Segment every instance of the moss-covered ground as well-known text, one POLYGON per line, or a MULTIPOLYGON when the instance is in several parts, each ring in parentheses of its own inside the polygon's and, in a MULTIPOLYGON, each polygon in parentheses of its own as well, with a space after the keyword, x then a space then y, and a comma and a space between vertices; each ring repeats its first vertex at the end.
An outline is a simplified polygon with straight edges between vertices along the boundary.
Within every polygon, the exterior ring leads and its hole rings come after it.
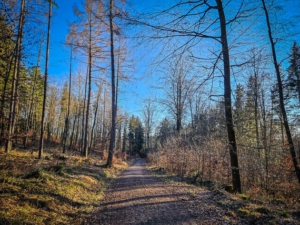
POLYGON ((115 165, 111 168, 104 168, 105 162, 95 155, 91 155, 89 159, 85 159, 80 156, 60 155, 57 151, 47 152, 42 160, 37 159, 37 152, 33 152, 21 150, 14 150, 8 154, 4 153, 1 149, 0 154, 0 224, 82 224, 92 210, 102 197, 107 185, 123 170, 128 167, 127 163, 121 160, 115 160, 115 165))

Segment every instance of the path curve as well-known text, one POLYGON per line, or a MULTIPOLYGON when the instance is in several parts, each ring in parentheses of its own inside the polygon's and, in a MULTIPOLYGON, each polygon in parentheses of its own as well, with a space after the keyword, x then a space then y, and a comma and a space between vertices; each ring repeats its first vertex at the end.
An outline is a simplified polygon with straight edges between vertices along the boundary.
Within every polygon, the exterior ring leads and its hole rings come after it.
POLYGON ((88 224, 116 225, 120 224, 124 225, 130 224, 134 225, 151 224, 193 224, 197 225, 202 224, 232 224, 224 220, 225 212, 216 203, 216 199, 218 194, 207 190, 200 190, 198 188, 184 184, 168 182, 162 181, 154 177, 147 171, 145 159, 138 159, 135 164, 130 167, 125 171, 112 183, 105 193, 105 197, 94 212, 92 217, 89 219, 88 224))

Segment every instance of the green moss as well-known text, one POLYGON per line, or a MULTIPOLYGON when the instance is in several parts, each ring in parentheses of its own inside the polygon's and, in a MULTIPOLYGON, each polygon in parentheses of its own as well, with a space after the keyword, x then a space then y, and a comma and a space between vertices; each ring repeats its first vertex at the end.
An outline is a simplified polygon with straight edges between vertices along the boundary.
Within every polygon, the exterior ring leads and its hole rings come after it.
POLYGON ((277 198, 276 199, 272 199, 271 202, 274 204, 280 204, 285 205, 285 204, 284 200, 277 198))
MULTIPOLYGON (((112 179, 116 177, 119 171, 126 168, 126 163, 120 165, 120 168, 112 168, 108 169, 101 167, 95 167, 95 162, 89 163, 69 158, 63 163, 56 165, 57 161, 45 160, 38 161, 29 153, 20 156, 17 154, 4 154, 5 158, 0 163, 0 206, 0 220, 0 224, 82 224, 87 214, 93 210, 94 204, 102 198, 105 188, 112 179), (13 169, 7 170, 8 167, 13 169), (1 168, 6 168, 2 171, 1 168)), ((90 159, 95 161, 97 159, 90 159)))
POLYGON ((239 195, 243 200, 247 200, 248 198, 249 197, 245 194, 241 194, 239 195))
POLYGON ((242 208, 238 209, 238 211, 239 212, 245 215, 250 215, 250 211, 247 209, 242 208))
POLYGON ((288 218, 289 216, 288 212, 284 210, 283 209, 280 213, 280 215, 281 217, 288 218))
POLYGON ((225 187, 225 191, 230 192, 228 193, 233 193, 233 185, 231 184, 227 184, 225 187))
POLYGON ((258 219, 260 216, 261 215, 257 212, 251 212, 250 215, 251 216, 255 218, 256 219, 258 219))
POLYGON ((197 193, 193 190, 191 190, 187 193, 192 197, 196 197, 197 195, 197 193))

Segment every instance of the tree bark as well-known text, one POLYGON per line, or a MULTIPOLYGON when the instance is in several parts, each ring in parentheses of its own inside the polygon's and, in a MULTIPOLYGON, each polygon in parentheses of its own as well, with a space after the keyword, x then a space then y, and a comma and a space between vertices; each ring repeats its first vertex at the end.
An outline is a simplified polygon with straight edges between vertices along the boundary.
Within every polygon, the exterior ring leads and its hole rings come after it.
MULTIPOLYGON (((13 56, 10 60, 9 66, 5 74, 4 81, 3 89, 1 99, 0 114, 1 120, 1 124, 0 141, 0 145, 2 145, 2 141, 4 140, 3 136, 4 137, 5 124, 4 109, 5 103, 7 90, 8 88, 8 83, 10 75, 13 65, 14 61, 14 57, 13 56)), ((14 51, 15 53, 15 50, 14 51)))
POLYGON ((87 72, 85 80, 85 84, 84 97, 83 105, 82 116, 82 125, 81 130, 82 130, 81 134, 80 143, 80 149, 83 153, 84 151, 84 145, 85 129, 85 116, 86 100, 87 84, 88 80, 89 66, 87 68, 87 72))
POLYGON ((111 99, 112 103, 111 107, 112 112, 111 125, 111 136, 110 141, 109 152, 106 165, 107 167, 111 167, 113 163, 113 159, 115 144, 116 124, 116 100, 115 73, 115 68, 114 49, 113 20, 113 0, 110 0, 110 5, 109 3, 110 11, 109 19, 110 27, 110 43, 111 63, 111 79, 112 97, 111 99))
POLYGON ((18 90, 20 74, 20 68, 22 49, 23 32, 23 28, 25 16, 25 10, 26 0, 22 0, 21 7, 18 29, 17 41, 16 43, 15 54, 14 71, 12 85, 11 97, 10 106, 9 122, 8 127, 8 136, 5 147, 5 152, 8 153, 11 151, 12 145, 12 138, 13 138, 16 119, 17 106, 18 102, 18 90))
POLYGON ((237 149, 235 133, 233 125, 232 107, 231 98, 231 92, 230 69, 230 62, 228 44, 227 40, 226 21, 222 3, 222 0, 216 0, 219 15, 221 31, 221 37, 222 49, 224 68, 224 87, 225 93, 224 91, 225 111, 226 123, 227 129, 231 163, 232 177, 233 191, 241 193, 241 184, 239 170, 238 162, 237 149))
POLYGON ((49 1, 49 6, 48 25, 47 39, 46 52, 46 61, 45 66, 44 85, 44 91, 43 104, 42 113, 41 130, 40 141, 38 158, 41 159, 43 155, 44 145, 44 129, 45 113, 46 101, 47 91, 47 87, 48 69, 49 56, 50 40, 51 23, 52 11, 52 1, 49 1))
POLYGON ((91 12, 89 15, 89 41, 88 60, 88 68, 89 66, 88 73, 88 88, 87 105, 86 110, 85 127, 84 146, 84 155, 86 159, 88 156, 88 151, 89 143, 88 145, 89 131, 89 111, 90 107, 91 91, 91 85, 92 67, 92 32, 91 28, 92 30, 91 12))
POLYGON ((97 92, 97 97, 95 105, 94 119, 91 132, 91 140, 89 144, 89 148, 91 149, 94 141, 95 139, 95 129, 97 120, 97 116, 99 105, 100 98, 102 90, 102 87, 99 87, 98 94, 97 92))
POLYGON ((69 80, 69 89, 68 98, 67 115, 65 121, 65 130, 63 144, 63 153, 67 152, 66 151, 66 146, 69 130, 69 119, 70 109, 71 93, 72 70, 72 45, 71 47, 70 59, 70 63, 69 80))
POLYGON ((280 108, 282 115, 283 123, 285 128, 286 134, 288 140, 290 153, 292 158, 293 165, 295 169, 295 172, 299 183, 300 185, 300 170, 296 155, 295 147, 294 146, 292 136, 290 130, 287 116, 284 103, 284 98, 283 93, 282 82, 279 67, 277 60, 277 56, 276 53, 274 40, 272 36, 272 32, 269 17, 268 11, 265 4, 265 0, 262 0, 263 9, 265 13, 266 21, 268 29, 268 33, 270 44, 271 44, 272 54, 275 70, 277 79, 278 89, 279 98, 280 108))

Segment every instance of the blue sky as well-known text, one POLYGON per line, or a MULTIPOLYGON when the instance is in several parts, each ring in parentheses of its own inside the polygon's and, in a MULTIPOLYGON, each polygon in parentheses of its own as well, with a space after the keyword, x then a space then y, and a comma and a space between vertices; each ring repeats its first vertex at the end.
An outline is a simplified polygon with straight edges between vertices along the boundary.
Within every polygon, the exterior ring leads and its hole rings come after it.
MULTIPOLYGON (((157 71, 149 69, 152 62, 151 57, 154 55, 149 52, 150 49, 140 48, 138 49, 132 50, 131 58, 133 59, 135 66, 135 72, 131 74, 133 78, 131 82, 126 84, 124 91, 120 97, 120 106, 130 114, 140 114, 140 110, 143 103, 143 99, 149 96, 155 96, 160 92, 149 88, 150 86, 157 85, 157 71), (154 76, 144 76, 152 73, 154 76), (142 60, 139 60, 140 56, 144 56, 142 60)), ((81 0, 66 0, 64 1, 57 1, 60 8, 54 8, 54 14, 52 22, 50 58, 50 65, 49 69, 50 81, 53 80, 60 83, 66 80, 69 72, 69 49, 64 45, 68 31, 68 22, 72 22, 74 20, 73 11, 73 4, 81 5, 81 0)), ((127 9, 132 11, 132 7, 141 12, 148 12, 163 8, 175 2, 171 0, 160 1, 127 0, 127 9)), ((297 12, 299 4, 298 0, 288 0, 284 7, 287 7, 286 16, 294 15, 297 12)), ((76 72, 76 64, 73 71, 76 72)))
MULTIPOLYGON (((67 79, 69 72, 69 55, 70 51, 65 45, 66 37, 69 31, 68 22, 74 21, 73 8, 74 4, 81 5, 81 0, 68 0, 66 1, 58 1, 59 8, 54 7, 51 31, 50 63, 49 71, 50 81, 52 80, 59 84, 67 79)), ((120 101, 119 105, 130 114, 139 114, 143 100, 146 96, 150 95, 149 92, 148 84, 151 83, 153 78, 142 79, 150 59, 146 57, 143 62, 136 62, 134 74, 131 74, 133 78, 129 83, 125 84, 126 91, 123 92, 120 96, 120 101)), ((139 4, 138 8, 143 11, 150 8, 145 4, 139 4)), ((74 73, 78 67, 76 69, 76 62, 73 69, 74 73)), ((133 7, 135 2, 131 2, 133 7)), ((159 5, 154 4, 154 8, 159 5)))
POLYGON ((50 59, 50 63, 49 72, 50 76, 54 76, 58 78, 65 78, 68 73, 69 69, 69 51, 66 47, 64 43, 66 42, 66 37, 69 31, 68 22, 72 22, 73 18, 74 18, 73 13, 73 5, 79 0, 68 0, 66 1, 61 1, 57 4, 59 4, 59 8, 54 7, 53 12, 53 16, 51 30, 51 36, 50 59))

